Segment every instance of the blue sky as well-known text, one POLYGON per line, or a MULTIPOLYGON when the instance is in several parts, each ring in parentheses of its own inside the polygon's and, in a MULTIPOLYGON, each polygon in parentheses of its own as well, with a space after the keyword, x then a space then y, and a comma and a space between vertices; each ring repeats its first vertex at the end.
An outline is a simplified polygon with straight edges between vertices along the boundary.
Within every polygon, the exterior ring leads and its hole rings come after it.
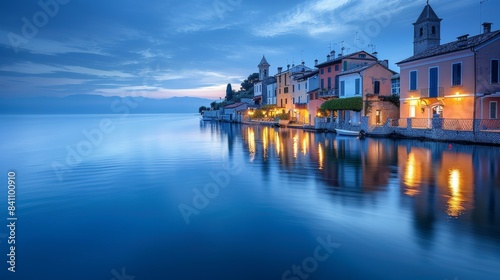
MULTIPOLYGON (((227 83, 232 83, 235 89, 250 74, 258 71, 256 66, 264 54, 271 65, 271 74, 276 73, 276 67, 303 61, 312 67, 316 58, 322 63, 331 48, 339 53, 342 45, 350 52, 363 49, 371 52, 375 47, 380 59, 389 59, 393 70, 400 72, 394 63, 412 55, 413 24, 427 1, 385 0, 311 0, 307 1, 189 0, 182 1, 160 0, 110 0, 106 1, 82 0, 46 0, 36 1, 20 0, 0 2, 0 93, 1 97, 20 96, 65 96, 75 94, 95 94, 107 96, 145 96, 153 98, 169 98, 175 96, 192 96, 216 99, 224 95, 227 83)), ((448 42, 463 34, 477 35, 480 31, 480 0, 435 0, 429 2, 442 20, 442 43, 448 42)), ((500 0, 488 0, 482 4, 482 21, 492 22, 494 31, 500 27, 500 20, 494 13, 500 9, 500 0)))

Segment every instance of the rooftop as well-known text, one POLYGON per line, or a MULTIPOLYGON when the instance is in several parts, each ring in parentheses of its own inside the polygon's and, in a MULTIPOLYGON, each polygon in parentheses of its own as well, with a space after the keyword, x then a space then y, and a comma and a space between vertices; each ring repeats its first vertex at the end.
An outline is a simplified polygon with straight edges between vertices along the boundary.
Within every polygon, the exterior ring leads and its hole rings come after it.
POLYGON ((479 46, 495 37, 500 35, 500 30, 498 30, 493 32, 485 33, 464 39, 441 45, 427 50, 412 56, 408 58, 397 63, 400 64, 426 58, 444 54, 454 52, 479 46))

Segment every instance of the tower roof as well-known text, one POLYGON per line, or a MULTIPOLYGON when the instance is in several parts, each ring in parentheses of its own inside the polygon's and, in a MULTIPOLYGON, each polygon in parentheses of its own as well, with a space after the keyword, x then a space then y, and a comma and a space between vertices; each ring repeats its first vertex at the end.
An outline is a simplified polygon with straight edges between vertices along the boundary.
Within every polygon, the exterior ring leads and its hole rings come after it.
POLYGON ((418 24, 427 21, 440 21, 443 19, 440 19, 429 4, 427 4, 424 8, 416 22, 413 24, 418 24))
POLYGON ((267 61, 264 55, 263 56, 260 63, 259 63, 258 67, 265 66, 270 66, 270 65, 267 61))

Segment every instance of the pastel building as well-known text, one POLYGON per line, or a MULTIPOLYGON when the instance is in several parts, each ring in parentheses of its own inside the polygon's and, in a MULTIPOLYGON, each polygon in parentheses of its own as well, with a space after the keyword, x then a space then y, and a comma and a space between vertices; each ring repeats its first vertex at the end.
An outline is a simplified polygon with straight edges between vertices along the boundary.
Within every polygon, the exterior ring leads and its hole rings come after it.
POLYGON ((289 114, 292 119, 298 117, 294 110, 295 108, 295 102, 299 102, 299 96, 300 98, 300 102, 304 101, 307 102, 307 97, 305 93, 303 81, 298 81, 299 77, 313 72, 313 70, 307 66, 306 67, 304 63, 300 65, 292 65, 291 69, 289 64, 286 69, 284 72, 282 67, 278 67, 278 73, 275 75, 277 83, 277 106, 280 114, 289 114), (299 87, 301 88, 299 91, 299 87))
POLYGON ((259 80, 254 83, 254 100, 256 104, 261 105, 267 105, 269 100, 268 95, 268 85, 276 81, 273 76, 269 76, 269 71, 270 65, 266 59, 264 55, 257 67, 258 67, 259 71, 259 80))
POLYGON ((399 118, 399 109, 392 103, 385 101, 383 97, 388 97, 392 95, 392 81, 393 77, 396 73, 388 68, 388 61, 378 61, 369 63, 353 69, 345 71, 338 75, 339 79, 339 98, 360 97, 363 99, 363 110, 359 112, 353 111, 341 111, 338 117, 339 122, 347 122, 353 124, 360 124, 362 116, 369 116, 369 125, 382 125, 389 119, 399 118))
POLYGON ((467 34, 458 37, 456 41, 440 45, 441 29, 441 20, 428 3, 414 24, 414 55, 396 64, 400 67, 400 81, 401 99, 400 118, 416 118, 429 119, 436 115, 448 119, 497 119, 500 100, 500 31, 491 31, 491 23, 483 23, 483 33, 472 37, 467 34))

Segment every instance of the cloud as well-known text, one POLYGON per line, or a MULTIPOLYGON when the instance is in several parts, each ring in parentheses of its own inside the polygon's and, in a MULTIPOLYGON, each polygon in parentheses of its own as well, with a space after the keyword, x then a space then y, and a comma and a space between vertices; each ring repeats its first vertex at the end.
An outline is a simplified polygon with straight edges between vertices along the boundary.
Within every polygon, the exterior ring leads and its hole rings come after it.
POLYGON ((225 95, 226 84, 217 85, 185 89, 175 89, 162 87, 146 86, 128 86, 105 89, 97 89, 92 92, 92 94, 107 96, 117 96, 121 97, 132 96, 139 96, 151 98, 156 98, 160 99, 169 98, 177 96, 181 96, 198 97, 216 99, 225 95))
POLYGON ((124 78, 128 78, 137 77, 134 75, 114 70, 103 70, 90 68, 78 66, 51 65, 35 63, 28 61, 26 62, 19 62, 12 65, 0 67, 0 71, 6 72, 26 74, 45 74, 64 73, 68 73, 101 77, 124 78))
POLYGON ((376 1, 368 0, 321 0, 317 1, 309 1, 298 5, 288 10, 271 17, 268 21, 258 26, 253 30, 253 34, 260 37, 271 37, 296 34, 304 34, 313 37, 327 34, 332 35, 344 35, 351 31, 358 29, 363 22, 367 23, 382 14, 394 15, 411 6, 422 4, 416 1, 406 2, 399 0, 376 1))

